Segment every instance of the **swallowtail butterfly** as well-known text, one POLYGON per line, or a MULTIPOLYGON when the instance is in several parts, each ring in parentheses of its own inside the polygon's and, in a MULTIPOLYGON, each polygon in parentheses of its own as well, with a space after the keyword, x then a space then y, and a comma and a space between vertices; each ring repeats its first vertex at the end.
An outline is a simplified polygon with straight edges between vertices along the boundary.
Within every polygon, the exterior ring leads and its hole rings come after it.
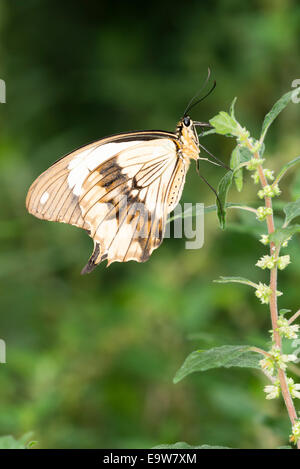
POLYGON ((143 262, 148 260, 153 250, 159 247, 163 239, 168 214, 173 210, 180 200, 190 161, 199 159, 200 146, 195 126, 208 126, 208 124, 192 121, 187 113, 198 101, 191 104, 178 124, 175 133, 157 130, 123 133, 104 138, 78 149, 57 161, 34 181, 27 194, 26 205, 28 212, 41 219, 71 224, 86 230, 94 242, 94 250, 82 273, 89 273, 102 261, 107 260, 109 266, 114 261, 125 262, 132 260, 143 262))

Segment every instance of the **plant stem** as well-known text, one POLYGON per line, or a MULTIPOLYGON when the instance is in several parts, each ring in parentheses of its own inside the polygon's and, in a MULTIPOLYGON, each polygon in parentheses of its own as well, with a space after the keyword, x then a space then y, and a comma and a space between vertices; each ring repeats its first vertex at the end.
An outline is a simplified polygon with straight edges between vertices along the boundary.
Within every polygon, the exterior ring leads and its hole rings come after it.
POLYGON ((300 309, 289 319, 288 323, 289 325, 293 323, 300 315, 300 309))
MULTIPOLYGON (((279 347, 281 354, 282 352, 282 343, 280 335, 278 331, 278 323, 277 325, 278 318, 277 295, 277 265, 270 271, 270 287, 272 291, 270 299, 270 312, 273 332, 275 344, 279 347)), ((297 418, 297 414, 294 405, 293 400, 289 391, 286 374, 285 371, 279 368, 278 371, 278 376, 283 397, 292 426, 294 425, 297 418)), ((275 231, 273 214, 266 216, 267 227, 269 235, 275 231)), ((262 187, 266 187, 267 181, 262 166, 258 165, 258 173, 262 187)), ((279 256, 280 247, 276 248, 275 244, 271 241, 270 246, 270 255, 276 258, 279 256)), ((269 197, 265 197, 265 206, 272 209, 272 199, 269 197)), ((255 158, 259 159, 260 157, 258 152, 254 153, 255 158)), ((248 146, 251 151, 252 148, 252 144, 248 141, 248 146)), ((297 448, 300 449, 300 439, 297 443, 297 448)))

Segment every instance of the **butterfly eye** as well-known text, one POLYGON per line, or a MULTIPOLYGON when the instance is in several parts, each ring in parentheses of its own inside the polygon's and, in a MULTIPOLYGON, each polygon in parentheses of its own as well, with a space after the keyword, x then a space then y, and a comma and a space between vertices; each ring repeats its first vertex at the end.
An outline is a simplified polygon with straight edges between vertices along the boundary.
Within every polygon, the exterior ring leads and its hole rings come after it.
POLYGON ((190 117, 186 116, 188 117, 184 117, 183 122, 186 127, 188 127, 190 124, 190 117))

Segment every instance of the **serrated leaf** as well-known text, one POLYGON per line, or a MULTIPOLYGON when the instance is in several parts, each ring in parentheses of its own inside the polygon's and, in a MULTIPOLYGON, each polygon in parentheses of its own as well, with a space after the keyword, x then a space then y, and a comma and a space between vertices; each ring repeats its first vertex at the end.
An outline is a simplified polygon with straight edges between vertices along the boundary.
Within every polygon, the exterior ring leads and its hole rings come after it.
POLYGON ((286 226, 295 218, 300 215, 300 198, 295 201, 296 202, 291 202, 286 205, 285 206, 283 209, 286 216, 285 219, 284 226, 286 226))
POLYGON ((230 134, 234 134, 238 127, 237 123, 228 113, 224 111, 221 111, 208 122, 215 128, 217 133, 223 135, 230 134))
POLYGON ((259 360, 261 359, 260 355, 255 352, 251 351, 251 347, 243 345, 241 346, 229 346, 225 345, 225 346, 218 347, 203 351, 201 350, 195 351, 190 354, 175 375, 173 382, 177 383, 190 374, 196 372, 204 371, 215 368, 223 367, 227 368, 232 367, 243 367, 260 369, 259 360))
POLYGON ((178 443, 170 444, 164 444, 156 446, 152 449, 231 449, 231 448, 220 446, 212 446, 208 445, 194 446, 188 444, 184 442, 176 442, 178 443))
POLYGON ((284 175, 288 169, 295 165, 296 164, 300 162, 300 155, 284 165, 279 172, 276 178, 275 183, 278 183, 284 175))
POLYGON ((274 242, 276 246, 280 245, 289 238, 295 234, 295 233, 300 232, 300 225, 298 224, 293 224, 295 225, 290 225, 286 227, 276 229, 274 232, 269 235, 269 237, 270 241, 274 242))
POLYGON ((268 130, 270 126, 283 109, 285 108, 295 94, 296 93, 300 91, 300 87, 298 89, 290 91, 286 93, 277 101, 269 112, 265 117, 263 122, 261 136, 260 140, 263 141, 268 130))
POLYGON ((220 278, 213 281, 216 283, 240 283, 245 284, 251 286, 255 288, 257 287, 257 284, 243 277, 238 277, 240 276, 234 277, 231 276, 229 277, 220 276, 220 278))
POLYGON ((228 171, 220 181, 217 190, 218 197, 216 201, 217 207, 217 213, 219 220, 220 225, 222 229, 225 229, 226 219, 226 202, 228 191, 232 183, 234 173, 232 171, 228 171))

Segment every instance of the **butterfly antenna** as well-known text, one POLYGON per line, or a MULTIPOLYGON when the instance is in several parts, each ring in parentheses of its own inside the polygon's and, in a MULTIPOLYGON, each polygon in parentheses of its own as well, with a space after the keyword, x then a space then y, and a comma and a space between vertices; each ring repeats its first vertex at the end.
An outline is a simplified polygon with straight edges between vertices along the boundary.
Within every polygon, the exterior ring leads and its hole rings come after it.
MULTIPOLYGON (((203 84, 200 89, 196 94, 196 95, 192 97, 192 98, 189 102, 184 113, 183 117, 185 117, 189 111, 196 103, 194 103, 194 101, 199 95, 206 86, 209 80, 211 73, 210 68, 208 68, 208 73, 206 78, 203 84)), ((202 100, 202 99, 203 98, 199 99, 202 100)), ((200 102, 199 100, 198 102, 200 102)))
POLYGON ((201 178, 214 193, 218 202, 219 205, 222 209, 223 211, 223 206, 218 195, 216 190, 213 187, 202 174, 198 171, 197 171, 199 175, 201 178))
POLYGON ((224 163, 216 157, 208 150, 201 144, 198 141, 199 146, 209 155, 215 160, 218 164, 226 169, 231 171, 231 168, 224 163))

